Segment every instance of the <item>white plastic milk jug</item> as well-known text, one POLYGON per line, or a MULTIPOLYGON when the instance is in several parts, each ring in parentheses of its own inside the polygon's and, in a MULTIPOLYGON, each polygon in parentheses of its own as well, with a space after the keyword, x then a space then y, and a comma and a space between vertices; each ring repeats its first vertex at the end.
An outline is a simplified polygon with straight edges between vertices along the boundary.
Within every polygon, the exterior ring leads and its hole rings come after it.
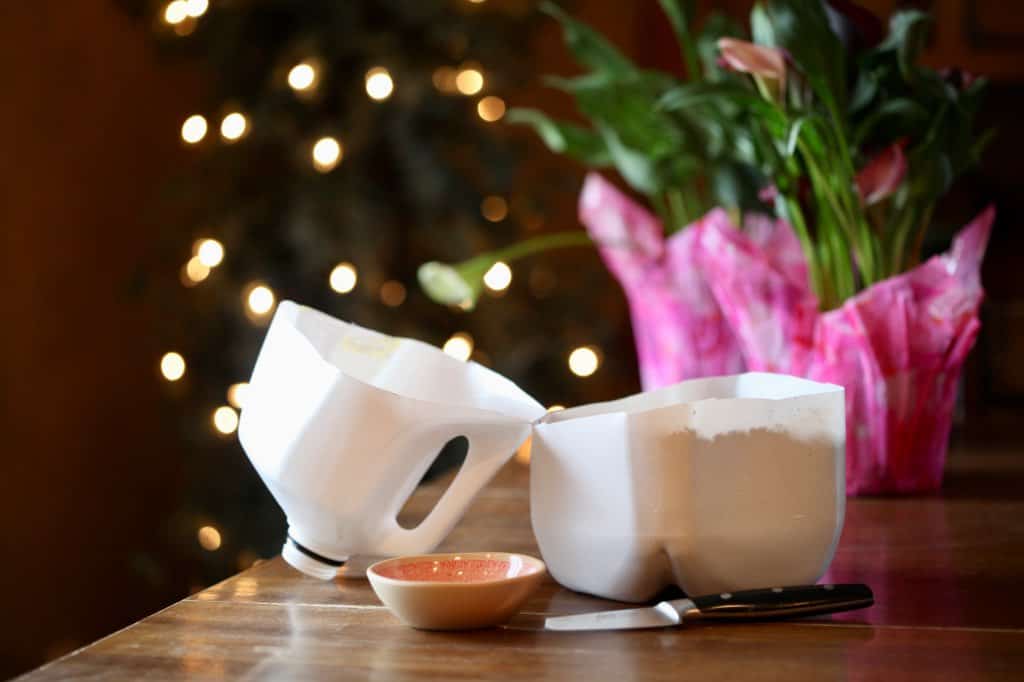
POLYGON ((239 427, 239 439, 253 465, 288 518, 289 528, 282 555, 288 563, 311 576, 332 579, 348 556, 430 552, 448 534, 472 500, 529 435, 532 422, 545 414, 545 408, 507 379, 475 363, 462 362, 423 342, 380 334, 287 301, 280 304, 271 323, 252 376, 239 427), (456 478, 428 516, 414 529, 401 528, 395 517, 443 445, 459 435, 468 438, 468 455, 456 478))

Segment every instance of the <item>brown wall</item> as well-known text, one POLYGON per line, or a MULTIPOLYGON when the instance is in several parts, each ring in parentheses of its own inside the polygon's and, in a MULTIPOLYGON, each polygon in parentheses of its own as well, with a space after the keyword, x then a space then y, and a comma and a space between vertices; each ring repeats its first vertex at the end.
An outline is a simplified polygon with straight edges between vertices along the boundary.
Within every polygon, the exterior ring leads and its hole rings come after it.
POLYGON ((178 154, 177 128, 188 107, 188 80, 158 65, 146 29, 109 2, 36 0, 0 3, 0 68, 2 72, 0 179, 0 291, 4 310, 0 327, 0 426, 3 469, 0 485, 0 678, 41 662, 45 657, 85 643, 155 610, 177 593, 172 566, 153 566, 146 557, 164 541, 164 522, 176 492, 180 453, 175 450, 172 422, 161 423, 160 388, 146 322, 149 311, 123 291, 130 273, 151 243, 151 230, 138 219, 178 154))

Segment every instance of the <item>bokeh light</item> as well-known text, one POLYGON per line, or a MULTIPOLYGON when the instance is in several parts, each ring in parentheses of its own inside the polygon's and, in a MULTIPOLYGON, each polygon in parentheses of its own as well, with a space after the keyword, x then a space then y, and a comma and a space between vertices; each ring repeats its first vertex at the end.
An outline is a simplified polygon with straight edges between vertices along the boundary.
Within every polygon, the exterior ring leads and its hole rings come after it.
POLYGON ((367 71, 365 75, 365 89, 370 98, 377 101, 382 101, 387 99, 393 93, 394 85, 391 75, 385 67, 374 67, 367 71))
POLYGON ((493 95, 482 98, 477 104, 477 111, 480 118, 487 122, 495 122, 501 119, 506 113, 506 103, 499 97, 493 95))
POLYGON ((224 249, 222 244, 215 239, 208 238, 197 241, 194 251, 199 262, 206 267, 211 268, 218 266, 223 260, 224 256, 224 249))
POLYGON ((287 76, 288 85, 295 91, 305 91, 311 88, 315 85, 317 77, 317 72, 314 66, 308 62, 301 62, 291 68, 287 76))
POLYGON ((183 123, 181 129, 181 137, 186 143, 195 144, 202 140, 206 135, 208 127, 206 119, 201 115, 195 114, 188 117, 183 123))
POLYGON ((161 359, 160 366, 161 373, 166 380, 173 382, 179 380, 184 376, 186 369, 186 365, 185 360, 181 354, 173 351, 164 354, 161 359))
POLYGON ((506 200, 500 196, 492 195, 486 197, 481 204, 481 212, 484 218, 491 222, 499 222, 507 217, 508 211, 508 206, 506 200))
POLYGON ((473 95, 479 93, 482 89, 484 85, 484 78, 482 72, 473 66, 460 69, 455 78, 455 87, 462 95, 473 95))
POLYGON ((474 342, 472 336, 465 332, 458 332, 450 337, 445 343, 442 350, 449 355, 461 361, 466 361, 471 357, 474 347, 474 342))
POLYGON ((192 256, 183 268, 183 283, 187 286, 193 286, 201 282, 207 278, 210 273, 210 267, 202 263, 199 256, 192 256))
POLYGON ((226 115, 221 122, 220 130, 222 138, 228 141, 234 141, 239 139, 246 133, 248 126, 248 122, 245 116, 239 112, 233 112, 226 115))
POLYGON ((230 405, 237 409, 243 409, 244 407, 249 388, 248 382, 240 382, 231 385, 227 391, 227 399, 230 405))
POLYGON ((380 299, 387 307, 395 307, 399 306, 405 301, 407 294, 406 288, 401 282, 394 280, 388 280, 381 285, 380 292, 380 299))
POLYGON ((325 136, 316 141, 312 149, 312 156, 314 167, 319 171, 325 173, 334 169, 340 161, 342 156, 342 148, 339 141, 335 137, 325 136))
POLYGON ((600 359, 597 351, 593 347, 587 346, 575 348, 570 354, 568 360, 568 365, 572 373, 581 377, 588 377, 596 372, 600 364, 600 359))
POLYGON ((246 303, 249 311, 254 315, 261 316, 270 312, 274 305, 275 301, 275 297, 273 291, 268 287, 262 284, 254 284, 249 288, 246 297, 246 303))
POLYGON ((505 262, 497 261, 486 272, 483 277, 483 281, 486 287, 493 291, 503 291, 508 288, 512 280, 512 273, 511 269, 505 262))
POLYGON ((329 282, 331 289, 338 293, 346 294, 352 291, 355 287, 358 280, 358 274, 355 266, 350 263, 344 262, 334 267, 329 276, 329 282))
POLYGON ((216 408, 213 414, 212 421, 215 428, 219 433, 226 435, 234 433, 238 427, 239 419, 238 414, 235 409, 227 405, 216 408))
POLYGON ((197 18, 203 15, 207 10, 209 6, 208 0, 185 0, 185 7, 187 15, 193 18, 197 18))
POLYGON ((198 542, 202 548, 208 551, 216 551, 222 546, 222 536, 218 529, 209 525, 198 528, 197 537, 198 542))
POLYGON ((164 7, 163 18, 166 23, 172 25, 177 25, 184 21, 190 16, 188 4, 185 0, 174 0, 164 7))

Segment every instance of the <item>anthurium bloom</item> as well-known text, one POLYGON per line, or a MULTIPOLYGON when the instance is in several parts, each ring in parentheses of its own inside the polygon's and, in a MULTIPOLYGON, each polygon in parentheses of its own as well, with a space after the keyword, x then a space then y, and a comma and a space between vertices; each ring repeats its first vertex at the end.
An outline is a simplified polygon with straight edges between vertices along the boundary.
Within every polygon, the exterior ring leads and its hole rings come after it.
POLYGON ((873 158, 856 176, 856 182, 859 194, 863 203, 869 206, 879 202, 893 194, 902 182, 907 172, 907 161, 903 149, 906 141, 900 141, 887 148, 873 158))
POLYGON ((765 80, 778 82, 779 91, 784 90, 786 73, 786 63, 785 54, 782 50, 728 37, 718 39, 718 47, 720 52, 722 65, 732 70, 750 74, 765 80))

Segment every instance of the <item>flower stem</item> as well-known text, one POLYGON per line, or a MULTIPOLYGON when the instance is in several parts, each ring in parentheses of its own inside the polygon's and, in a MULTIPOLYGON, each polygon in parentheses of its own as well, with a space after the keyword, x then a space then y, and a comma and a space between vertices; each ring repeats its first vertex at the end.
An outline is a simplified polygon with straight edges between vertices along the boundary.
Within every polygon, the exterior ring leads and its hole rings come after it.
POLYGON ((551 249, 575 246, 590 246, 594 244, 587 233, 579 230, 573 230, 536 236, 486 254, 487 258, 492 262, 500 260, 509 261, 551 249))

